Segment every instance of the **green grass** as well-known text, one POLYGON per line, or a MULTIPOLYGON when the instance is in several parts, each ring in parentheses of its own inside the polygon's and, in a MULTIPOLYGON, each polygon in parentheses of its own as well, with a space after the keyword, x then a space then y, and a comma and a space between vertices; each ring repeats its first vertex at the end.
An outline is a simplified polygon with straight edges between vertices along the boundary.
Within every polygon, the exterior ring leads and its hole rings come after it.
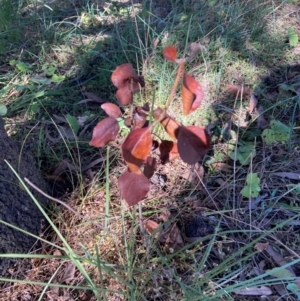
MULTIPOLYGON (((272 297, 281 298, 274 285, 280 284, 286 287, 296 282, 293 275, 286 275, 285 271, 290 266, 299 277, 299 182, 272 176, 274 172, 299 172, 299 133, 298 129, 299 97, 294 91, 278 88, 280 84, 298 88, 299 70, 294 66, 298 59, 296 48, 291 47, 286 39, 289 26, 293 26, 299 35, 300 30, 294 10, 299 7, 289 1, 172 1, 168 4, 153 0, 134 5, 130 2, 75 1, 46 3, 35 1, 0 0, 0 101, 9 108, 5 120, 10 126, 10 135, 21 141, 34 141, 32 149, 41 172, 47 179, 64 159, 75 169, 72 173, 66 168, 62 176, 68 184, 68 191, 63 190, 62 199, 83 216, 82 220, 55 203, 48 213, 40 208, 51 226, 53 235, 42 241, 46 251, 41 254, 4 254, 0 256, 40 260, 36 273, 26 279, 0 279, 4 283, 14 283, 16 292, 35 287, 37 291, 32 300, 46 300, 47 293, 66 290, 75 300, 81 300, 85 293, 89 300, 259 300, 260 296, 237 296, 237 289, 266 286, 272 289, 272 297), (187 117, 182 116, 179 88, 168 113, 184 124, 210 125, 213 143, 204 164, 205 174, 197 189, 182 175, 189 167, 177 161, 157 172, 160 185, 155 183, 142 205, 143 218, 158 221, 162 226, 161 213, 166 207, 172 214, 171 221, 177 224, 183 234, 185 222, 198 216, 214 229, 213 233, 199 238, 197 242, 184 244, 184 248, 172 253, 152 235, 144 234, 140 226, 138 208, 127 209, 121 200, 117 186, 117 179, 125 169, 118 147, 123 140, 125 133, 108 148, 98 150, 88 146, 93 126, 105 116, 99 105, 77 104, 86 97, 84 92, 92 92, 102 99, 116 102, 115 91, 110 79, 112 71, 120 64, 130 62, 140 75, 145 75, 146 86, 144 94, 135 96, 135 102, 140 105, 146 102, 162 107, 166 104, 177 70, 175 65, 164 60, 161 55, 162 49, 171 44, 176 46, 180 55, 185 55, 190 42, 199 42, 206 48, 186 65, 186 71, 203 84, 206 95, 201 108, 187 117), (228 84, 243 85, 255 93, 267 119, 280 121, 291 129, 291 137, 286 143, 267 146, 262 142, 261 129, 255 129, 255 117, 243 127, 249 101, 247 97, 228 93, 226 88, 228 84), (240 193, 250 172, 258 173, 262 191, 268 195, 254 209, 247 210, 252 201, 242 197, 240 193), (229 157, 236 144, 242 141, 256 144, 256 155, 244 166, 229 157), (87 118, 79 130, 80 135, 74 140, 61 132, 68 124, 59 121, 54 115, 63 117, 68 115, 87 118), (269 242, 275 251, 287 259, 281 267, 270 254, 256 250, 256 243, 269 242), (76 268, 71 282, 60 282, 70 261, 76 268), (232 168, 228 173, 212 164, 223 163, 232 168), (187 203, 186 197, 196 196, 198 205, 187 203), (89 169, 84 168, 100 157, 104 160, 89 169), (44 273, 44 267, 53 264, 54 273, 44 273), (275 277, 271 276, 277 266, 279 270, 275 277), (152 43, 155 39, 159 41, 155 48, 152 43), (230 120, 231 128, 225 128, 230 120)), ((289 300, 297 300, 296 294, 289 290, 289 300)), ((166 136, 158 128, 156 134, 161 138, 166 136)), ((60 190, 54 185, 53 191, 60 190)))

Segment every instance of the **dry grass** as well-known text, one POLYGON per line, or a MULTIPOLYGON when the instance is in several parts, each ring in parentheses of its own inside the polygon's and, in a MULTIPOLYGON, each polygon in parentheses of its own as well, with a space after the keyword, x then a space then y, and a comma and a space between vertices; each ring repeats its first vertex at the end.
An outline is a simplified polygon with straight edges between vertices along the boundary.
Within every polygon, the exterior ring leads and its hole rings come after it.
MULTIPOLYGON (((47 177, 66 156, 77 172, 64 170, 62 180, 71 184, 60 198, 82 216, 76 216, 64 207, 54 204, 50 214, 53 221, 76 255, 76 260, 63 251, 63 242, 51 228, 43 234, 53 245, 43 243, 38 253, 45 256, 26 260, 12 269, 12 278, 24 280, 2 283, 0 291, 0 300, 20 301, 35 300, 97 300, 92 291, 83 289, 89 285, 74 264, 74 260, 81 261, 103 300, 263 300, 262 293, 249 297, 235 293, 241 288, 265 285, 272 290, 266 300, 298 300, 285 286, 293 281, 282 275, 278 277, 262 276, 279 265, 275 257, 265 252, 258 252, 255 247, 257 242, 268 242, 287 263, 291 263, 294 274, 300 276, 300 242, 299 180, 273 175, 279 172, 293 172, 300 175, 299 124, 299 88, 300 68, 297 59, 299 46, 290 49, 285 40, 286 29, 292 25, 300 36, 299 5, 280 1, 264 1, 268 9, 263 17, 267 27, 258 37, 252 36, 255 26, 248 26, 250 1, 246 1, 236 15, 237 29, 242 27, 239 46, 234 39, 235 32, 230 25, 231 8, 238 9, 232 0, 227 6, 219 0, 214 11, 201 2, 190 1, 190 7, 174 3, 169 7, 162 1, 150 2, 151 13, 146 14, 146 6, 117 0, 115 4, 92 3, 104 9, 105 14, 93 16, 92 10, 71 16, 81 21, 85 35, 69 34, 65 42, 45 51, 43 64, 55 62, 60 73, 75 77, 55 107, 50 106, 56 101, 50 95, 45 101, 44 112, 32 119, 24 108, 30 101, 13 87, 14 83, 22 83, 16 75, 5 98, 6 104, 13 104, 7 120, 13 122, 23 120, 30 126, 40 119, 41 124, 53 114, 68 114, 72 105, 74 115, 82 116, 90 107, 76 108, 73 99, 80 100, 84 91, 92 91, 104 98, 113 97, 114 91, 110 90, 109 75, 119 61, 136 58, 139 69, 144 71, 148 87, 143 98, 151 102, 155 90, 155 98, 162 104, 167 100, 167 88, 172 86, 173 68, 163 63, 158 51, 167 43, 177 43, 183 52, 187 32, 186 21, 191 13, 191 7, 206 6, 208 18, 198 15, 200 27, 189 27, 189 38, 196 40, 207 36, 211 39, 202 55, 188 66, 193 76, 205 84, 206 96, 201 112, 194 113, 190 119, 182 117, 181 122, 207 125, 212 135, 212 146, 204 166, 189 166, 178 160, 160 166, 151 180, 152 187, 142 204, 143 222, 154 221, 167 229, 171 224, 182 237, 184 242, 183 249, 174 250, 174 239, 159 240, 155 234, 149 235, 141 226, 138 208, 126 208, 118 190, 117 179, 126 168, 118 149, 124 137, 120 137, 112 144, 109 162, 103 149, 95 152, 86 146, 94 121, 90 125, 77 144, 72 142, 54 144, 43 138, 44 125, 32 133, 40 145, 35 151, 47 177), (273 118, 293 127, 291 138, 284 143, 274 143, 269 146, 263 143, 255 121, 257 114, 249 114, 247 109, 249 98, 239 93, 228 93, 227 84, 233 84, 253 90, 268 122, 273 118), (238 141, 250 139, 256 147, 256 153, 247 165, 241 165, 229 156, 238 141), (260 178, 261 198, 246 199, 241 194, 248 173, 257 173, 260 178), (79 173, 78 171, 102 155, 103 161, 79 173), (157 49, 151 48, 149 40, 159 37, 161 41, 157 49), (188 231, 196 231, 198 241, 192 243, 188 231), (281 84, 294 87, 297 92, 280 89, 281 84), (105 57, 95 55, 97 42, 105 57), (102 34, 95 34, 100 25, 105 28, 102 34), (124 26, 132 31, 124 38, 124 26), (25 103, 15 109, 15 105, 21 99, 25 103), (131 17, 131 27, 123 21, 131 17), (217 25, 221 19, 224 33, 217 25), (146 28, 145 38, 140 34, 146 28), (96 77, 101 70, 103 78, 96 77), (83 77, 78 75, 82 67, 83 77), (188 227, 192 221, 192 230, 188 227), (76 94, 74 87, 80 91, 76 94)), ((169 113, 177 117, 181 110, 176 98, 169 113)), ((30 40, 37 37, 31 29, 30 40)), ((54 87, 50 85, 42 87, 46 90, 54 87)), ((36 10, 30 8, 31 15, 36 10)), ((62 22, 66 31, 68 26, 62 22)))

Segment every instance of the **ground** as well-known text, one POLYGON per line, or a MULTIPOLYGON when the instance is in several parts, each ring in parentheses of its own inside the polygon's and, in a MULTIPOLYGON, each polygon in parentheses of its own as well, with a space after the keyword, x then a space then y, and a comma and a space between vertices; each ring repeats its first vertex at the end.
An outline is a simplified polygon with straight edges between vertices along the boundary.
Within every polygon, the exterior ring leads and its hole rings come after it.
MULTIPOLYGON (((28 1, 0 0, 3 9, 0 13, 0 112, 4 117, 8 134, 30 149, 42 174, 51 187, 51 196, 66 203, 68 208, 54 200, 45 213, 51 220, 49 229, 41 234, 42 248, 34 254, 26 254, 26 268, 22 267, 22 262, 11 269, 11 279, 1 279, 0 300, 262 300, 299 300, 300 290, 300 210, 300 150, 299 146, 300 90, 300 22, 300 6, 298 1, 194 1, 82 1, 28 1), (100 105, 106 102, 117 104, 116 89, 111 80, 112 71, 121 64, 131 63, 138 76, 144 76, 145 86, 141 92, 134 95, 133 105, 142 106, 147 102, 154 107, 164 107, 170 94, 178 67, 162 57, 163 48, 174 44, 180 57, 186 57, 185 71, 200 83, 205 95, 199 108, 185 117, 182 113, 180 81, 167 113, 185 126, 191 125, 205 127, 211 138, 209 149, 201 162, 190 165, 178 158, 165 164, 159 164, 151 180, 150 190, 139 205, 128 207, 120 194, 118 180, 127 167, 121 152, 121 146, 129 132, 124 125, 117 138, 106 146, 98 148, 89 145, 95 125, 107 116, 100 105)), ((152 132, 156 140, 171 139, 157 123, 152 132)), ((121 106, 125 117, 129 116, 133 106, 121 106)), ((159 153, 157 148, 152 154, 159 160, 159 153)))

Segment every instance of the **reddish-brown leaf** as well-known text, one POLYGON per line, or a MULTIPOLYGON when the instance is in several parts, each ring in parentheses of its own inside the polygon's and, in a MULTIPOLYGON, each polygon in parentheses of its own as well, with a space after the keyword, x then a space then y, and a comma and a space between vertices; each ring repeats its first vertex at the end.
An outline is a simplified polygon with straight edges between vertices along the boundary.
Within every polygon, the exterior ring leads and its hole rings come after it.
POLYGON ((157 163, 156 159, 152 157, 148 157, 145 164, 143 174, 144 172, 144 174, 149 180, 152 177, 157 168, 157 163))
POLYGON ((151 151, 152 146, 151 127, 141 128, 133 130, 127 137, 122 146, 122 154, 125 161, 128 167, 131 172, 140 174, 141 172, 140 168, 144 162, 148 157, 151 151))
POLYGON ((121 105, 127 105, 132 101, 133 97, 133 93, 132 93, 129 81, 126 81, 123 85, 123 86, 118 89, 116 93, 116 96, 118 100, 121 105))
POLYGON ((159 146, 160 154, 160 159, 162 163, 163 164, 164 164, 170 161, 174 160, 179 157, 178 148, 177 143, 173 142, 174 141, 162 140, 159 146))
POLYGON ((204 93, 202 88, 200 84, 191 76, 185 73, 184 72, 182 87, 182 95, 183 111, 184 115, 188 115, 191 112, 195 110, 201 105, 201 101, 202 101, 204 97, 204 93))
POLYGON ((159 228, 159 224, 152 220, 148 220, 144 222, 144 227, 148 234, 152 234, 153 233, 159 228))
POLYGON ((203 159, 208 150, 210 146, 210 137, 208 133, 205 128, 201 128, 196 126, 187 126, 189 127, 180 126, 178 133, 178 149, 181 159, 185 162, 189 164, 194 164, 199 161, 203 159))
POLYGON ((129 171, 126 171, 126 172, 122 174, 118 180, 118 184, 120 192, 122 196, 125 200, 128 206, 132 206, 136 204, 142 200, 146 195, 148 192, 150 188, 150 183, 148 179, 147 179, 143 173, 139 174, 133 173, 129 171))
POLYGON ((111 79, 115 87, 120 88, 124 85, 124 82, 136 76, 135 70, 134 70, 132 65, 130 63, 126 63, 117 67, 113 72, 111 76, 111 79))
POLYGON ((126 63, 117 67, 113 72, 111 76, 111 79, 113 83, 118 89, 116 93, 116 97, 121 105, 125 105, 129 104, 132 100, 133 94, 139 92, 141 87, 145 87, 145 84, 143 76, 137 76, 131 64, 130 63, 126 63))
POLYGON ((174 139, 177 139, 178 134, 178 130, 181 125, 180 123, 175 120, 175 119, 164 113, 164 111, 160 108, 158 108, 154 110, 153 114, 156 120, 159 120, 162 125, 165 129, 169 136, 174 139))
POLYGON ((93 130, 92 140, 89 143, 90 146, 98 147, 102 147, 106 145, 109 141, 111 141, 115 139, 119 131, 119 127, 118 123, 116 119, 111 117, 107 117, 98 123, 93 130))
POLYGON ((106 113, 109 117, 117 118, 122 116, 122 113, 119 107, 116 105, 112 103, 105 103, 101 105, 101 107, 106 113))
POLYGON ((144 127, 146 125, 147 119, 146 121, 147 116, 143 110, 143 108, 141 107, 136 107, 135 111, 133 115, 133 129, 140 128, 144 127))
POLYGON ((164 58, 170 61, 174 62, 176 59, 177 55, 177 51, 175 47, 170 45, 170 46, 165 47, 163 50, 163 54, 164 58))

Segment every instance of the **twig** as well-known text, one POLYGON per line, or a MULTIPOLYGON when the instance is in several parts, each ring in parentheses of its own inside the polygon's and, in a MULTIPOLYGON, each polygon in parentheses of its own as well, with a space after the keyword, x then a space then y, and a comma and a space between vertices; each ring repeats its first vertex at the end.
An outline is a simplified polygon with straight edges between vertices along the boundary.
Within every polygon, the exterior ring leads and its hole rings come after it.
POLYGON ((49 199, 62 205, 72 212, 77 216, 81 218, 83 218, 83 216, 81 215, 73 209, 68 205, 62 201, 58 199, 54 198, 50 196, 44 192, 29 180, 30 179, 24 178, 25 182, 28 184, 37 191, 41 194, 49 199))
POLYGON ((165 107, 165 112, 168 109, 173 99, 176 92, 177 87, 181 76, 182 71, 184 68, 184 61, 180 63, 179 66, 175 80, 170 94, 165 107))

